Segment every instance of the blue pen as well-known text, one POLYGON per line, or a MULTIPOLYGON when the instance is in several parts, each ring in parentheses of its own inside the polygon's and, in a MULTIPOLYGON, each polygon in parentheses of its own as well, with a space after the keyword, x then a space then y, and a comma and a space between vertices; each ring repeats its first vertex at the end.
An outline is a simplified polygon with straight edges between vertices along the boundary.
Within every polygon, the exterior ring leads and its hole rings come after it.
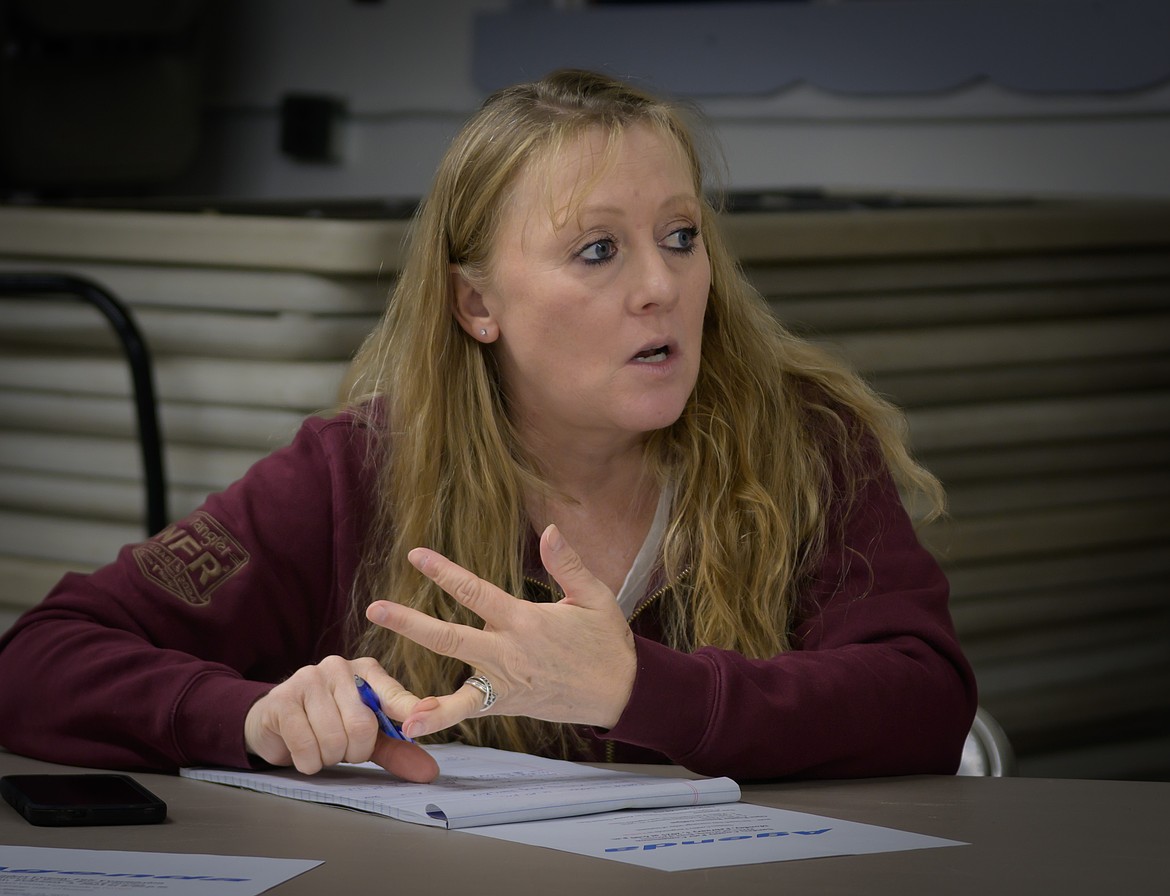
POLYGON ((354 679, 360 698, 367 707, 372 710, 376 717, 383 733, 392 738, 413 743, 412 739, 404 735, 394 722, 386 715, 382 709, 380 701, 377 695, 365 680, 355 674, 354 679))

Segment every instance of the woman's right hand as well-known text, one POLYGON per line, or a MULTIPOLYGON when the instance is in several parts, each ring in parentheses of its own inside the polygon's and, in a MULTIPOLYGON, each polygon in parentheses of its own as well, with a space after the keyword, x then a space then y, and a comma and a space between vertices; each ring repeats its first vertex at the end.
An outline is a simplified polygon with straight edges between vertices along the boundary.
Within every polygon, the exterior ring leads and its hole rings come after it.
POLYGON ((315 665, 303 667, 256 702, 245 717, 244 733, 247 751, 276 766, 294 765, 298 771, 310 775, 339 762, 357 763, 372 761, 404 780, 426 784, 439 774, 435 760, 417 744, 391 738, 381 732, 375 715, 362 703, 353 676, 363 677, 379 697, 386 714, 397 721, 408 716, 420 699, 406 690, 370 656, 352 660, 333 655, 315 665))

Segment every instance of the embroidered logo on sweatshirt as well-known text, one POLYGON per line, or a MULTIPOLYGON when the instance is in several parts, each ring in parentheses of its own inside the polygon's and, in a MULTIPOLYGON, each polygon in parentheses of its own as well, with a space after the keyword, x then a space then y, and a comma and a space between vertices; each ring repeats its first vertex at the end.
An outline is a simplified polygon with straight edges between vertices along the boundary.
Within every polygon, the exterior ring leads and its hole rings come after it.
POLYGON ((142 574, 148 579, 180 599, 194 605, 208 604, 213 592, 249 563, 250 556, 216 519, 205 512, 197 511, 182 522, 168 526, 149 541, 135 547, 132 552, 142 574))

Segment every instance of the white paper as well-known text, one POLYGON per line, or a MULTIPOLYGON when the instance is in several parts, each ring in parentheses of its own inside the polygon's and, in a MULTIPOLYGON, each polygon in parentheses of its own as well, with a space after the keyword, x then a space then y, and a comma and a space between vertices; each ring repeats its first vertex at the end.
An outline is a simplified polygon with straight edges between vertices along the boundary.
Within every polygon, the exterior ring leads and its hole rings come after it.
POLYGON ((89 894, 131 893, 164 894, 168 896, 256 896, 322 863, 318 860, 72 849, 59 849, 0 845, 0 893, 4 896, 83 896, 89 894))
POLYGON ((456 829, 489 824, 504 824, 631 809, 705 805, 739 800, 739 786, 729 778, 692 779, 644 775, 593 767, 514 752, 456 744, 426 747, 440 765, 440 776, 428 785, 403 782, 372 763, 334 766, 309 777, 290 769, 259 771, 197 768, 181 770, 184 777, 245 788, 305 801, 337 805, 411 822, 456 829))
POLYGON ((796 860, 817 857, 851 855, 964 845, 955 841, 838 819, 741 803, 700 807, 614 813, 549 821, 470 828, 465 833, 554 849, 669 871, 796 860))

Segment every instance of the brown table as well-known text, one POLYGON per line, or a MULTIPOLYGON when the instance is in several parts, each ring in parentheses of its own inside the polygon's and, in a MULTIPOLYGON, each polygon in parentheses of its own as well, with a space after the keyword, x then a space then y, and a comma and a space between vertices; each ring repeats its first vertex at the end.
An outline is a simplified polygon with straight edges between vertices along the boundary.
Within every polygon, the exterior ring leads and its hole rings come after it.
MULTIPOLYGON (((1012 778, 917 777, 744 786, 745 801, 965 841, 967 846, 668 873, 438 829, 164 775, 134 775, 169 803, 169 821, 156 826, 53 828, 33 827, 0 802, 0 844, 321 859, 324 864, 272 890, 282 896, 376 892, 443 894, 635 894, 815 894, 1058 894, 1166 894, 1170 889, 1170 783, 1012 778)), ((0 775, 70 769, 0 752, 0 775)))

